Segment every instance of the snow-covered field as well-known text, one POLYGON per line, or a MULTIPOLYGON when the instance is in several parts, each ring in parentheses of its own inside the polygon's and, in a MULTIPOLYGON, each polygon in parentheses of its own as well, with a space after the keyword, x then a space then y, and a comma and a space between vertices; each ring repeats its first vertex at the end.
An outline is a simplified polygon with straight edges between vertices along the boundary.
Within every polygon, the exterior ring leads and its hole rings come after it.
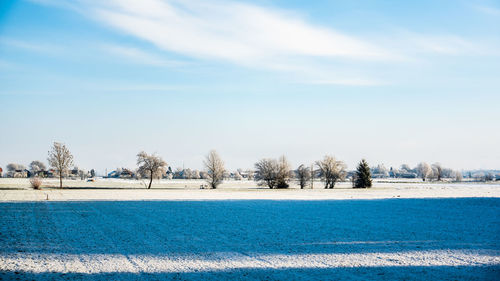
POLYGON ((264 187, 258 187, 254 181, 226 181, 216 190, 199 189, 201 185, 207 185, 204 180, 168 180, 154 181, 152 189, 146 190, 142 181, 117 179, 99 179, 95 182, 89 182, 78 180, 64 180, 65 189, 58 189, 58 179, 45 179, 41 190, 34 190, 30 187, 28 179, 18 179, 0 178, 0 201, 35 201, 48 199, 52 201, 82 200, 206 200, 247 199, 296 200, 358 199, 409 198, 437 198, 460 197, 500 197, 500 182, 484 183, 423 183, 418 180, 409 180, 389 181, 385 180, 375 181, 373 189, 353 190, 350 183, 346 182, 338 183, 333 190, 325 190, 321 182, 314 182, 314 189, 307 189, 301 190, 295 185, 285 190, 270 190, 264 187))
POLYGON ((210 280, 240 279, 251 280, 327 280, 331 279, 364 280, 408 279, 413 280, 498 280, 500 276, 500 186, 496 184, 457 184, 387 183, 379 182, 370 190, 353 190, 343 183, 338 190, 274 190, 258 189, 253 182, 229 182, 219 190, 199 190, 200 181, 159 182, 150 190, 141 189, 137 183, 114 180, 103 180, 93 183, 67 182, 68 189, 61 190, 48 188, 38 191, 30 190, 24 180, 0 179, 0 280, 42 280, 65 279, 92 280, 135 280, 139 279, 210 280))

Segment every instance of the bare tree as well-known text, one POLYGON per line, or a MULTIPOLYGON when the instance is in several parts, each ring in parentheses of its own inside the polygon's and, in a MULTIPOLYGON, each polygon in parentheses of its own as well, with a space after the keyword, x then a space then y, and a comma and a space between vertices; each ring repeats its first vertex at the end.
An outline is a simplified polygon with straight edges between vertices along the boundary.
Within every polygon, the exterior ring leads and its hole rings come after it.
POLYGON ((183 172, 184 179, 193 179, 193 171, 189 168, 185 168, 183 172))
POLYGON ((437 181, 441 181, 443 174, 443 168, 441 164, 439 163, 434 163, 432 166, 433 177, 437 179, 437 181))
POLYGON ((195 179, 199 179, 201 178, 201 174, 199 170, 193 170, 192 174, 192 178, 195 179))
POLYGON ((300 165, 296 171, 297 179, 301 189, 304 189, 308 182, 310 181, 311 177, 311 173, 310 168, 302 164, 303 165, 300 165))
POLYGON ((19 178, 23 178, 27 176, 26 169, 27 168, 23 165, 14 163, 10 163, 6 166, 7 170, 7 177, 19 178))
POLYGON ((255 179, 258 183, 258 185, 263 186, 267 185, 268 187, 272 189, 276 187, 277 183, 278 164, 275 159, 263 159, 255 164, 256 171, 255 175, 255 179))
POLYGON ((336 182, 340 180, 344 180, 347 173, 346 170, 346 166, 344 162, 336 160, 333 156, 328 156, 328 155, 324 157, 324 159, 316 162, 316 164, 319 168, 320 173, 319 175, 325 183, 325 189, 331 189, 335 187, 336 182))
POLYGON ((277 188, 288 188, 289 186, 289 182, 291 178, 292 175, 291 166, 290 164, 284 155, 279 158, 278 163, 278 172, 277 177, 278 175, 277 182, 277 188))
POLYGON ((148 187, 150 189, 154 178, 161 178, 161 176, 164 172, 167 164, 162 158, 154 154, 150 155, 143 151, 137 154, 137 165, 139 166, 138 173, 140 176, 149 178, 150 180, 148 187))
POLYGON ((62 143, 54 142, 52 147, 48 154, 48 162, 51 167, 54 168, 59 176, 60 188, 62 188, 62 180, 68 170, 73 164, 73 157, 68 148, 62 143))
POLYGON ((24 166, 20 164, 12 163, 10 163, 6 166, 7 170, 7 171, 12 172, 21 171, 26 169, 25 166, 24 166))
POLYGON ((389 173, 387 169, 384 165, 385 164, 379 164, 375 167, 373 167, 372 166, 371 171, 374 176, 380 177, 384 177, 384 178, 389 176, 389 173))
POLYGON ((422 162, 418 164, 417 168, 417 172, 418 174, 422 179, 424 181, 430 176, 432 172, 432 168, 431 167, 428 163, 422 162))
POLYGON ((273 159, 263 159, 255 164, 256 171, 255 178, 259 185, 263 186, 267 185, 270 189, 277 188, 288 188, 289 186, 288 182, 290 181, 291 176, 291 172, 290 165, 285 156, 281 156, 279 160, 273 159))
POLYGON ((200 171, 200 179, 208 179, 209 177, 208 173, 205 171, 200 171))
POLYGON ((88 176, 88 172, 84 170, 78 170, 78 176, 79 176, 81 180, 85 180, 88 176))
POLYGON ((411 172, 412 170, 408 164, 402 164, 400 168, 400 170, 404 171, 405 172, 411 172))
POLYGON ((240 172, 239 170, 241 169, 238 169, 238 170, 234 172, 234 179, 238 181, 240 181, 244 178, 243 177, 240 172))
POLYGON ((256 173, 252 170, 248 170, 246 171, 248 179, 249 180, 253 180, 254 178, 254 174, 256 173))
POLYGON ((7 171, 9 172, 13 172, 13 171, 15 172, 17 170, 18 164, 13 163, 9 163, 6 167, 7 171))
POLYGON ((183 170, 183 178, 186 179, 200 179, 200 171, 196 170, 193 170, 189 168, 187 168, 183 170))
POLYGON ((37 175, 41 172, 46 170, 46 168, 45 164, 40 161, 35 161, 37 160, 30 162, 30 170, 33 175, 37 175))
POLYGON ((224 163, 220 157, 215 150, 211 150, 204 161, 204 166, 205 166, 208 177, 207 181, 212 189, 216 189, 218 185, 219 185, 223 182, 225 172, 224 163))
POLYGON ((454 171, 452 169, 448 168, 443 168, 441 174, 443 179, 444 178, 453 178, 455 175, 454 171))

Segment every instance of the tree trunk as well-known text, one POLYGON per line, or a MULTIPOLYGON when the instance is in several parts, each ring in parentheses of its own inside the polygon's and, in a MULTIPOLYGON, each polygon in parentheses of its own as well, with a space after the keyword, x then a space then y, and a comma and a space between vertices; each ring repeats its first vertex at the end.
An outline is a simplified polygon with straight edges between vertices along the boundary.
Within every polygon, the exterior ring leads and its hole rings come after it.
POLYGON ((60 181, 60 189, 64 188, 62 186, 62 174, 61 172, 59 177, 60 181))
POLYGON ((149 187, 148 185, 148 189, 150 189, 152 184, 153 178, 153 173, 151 173, 149 187))

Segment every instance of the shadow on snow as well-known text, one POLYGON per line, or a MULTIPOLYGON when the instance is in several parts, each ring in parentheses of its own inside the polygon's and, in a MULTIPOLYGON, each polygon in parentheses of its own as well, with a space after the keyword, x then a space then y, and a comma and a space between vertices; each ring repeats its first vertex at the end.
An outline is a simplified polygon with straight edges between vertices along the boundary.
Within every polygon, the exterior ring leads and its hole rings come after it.
POLYGON ((499 250, 500 240, 500 198, 458 198, 454 199, 403 199, 357 200, 293 201, 249 200, 192 201, 93 201, 0 203, 0 253, 4 254, 17 252, 34 253, 176 255, 219 252, 250 252, 266 254, 353 253, 390 252, 453 249, 486 249, 499 250))

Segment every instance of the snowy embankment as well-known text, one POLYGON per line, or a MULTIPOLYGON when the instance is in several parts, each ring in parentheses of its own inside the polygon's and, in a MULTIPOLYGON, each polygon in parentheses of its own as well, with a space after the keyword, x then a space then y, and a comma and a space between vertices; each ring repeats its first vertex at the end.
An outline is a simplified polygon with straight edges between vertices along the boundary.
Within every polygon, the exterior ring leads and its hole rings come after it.
POLYGON ((335 279, 372 280, 402 279, 457 280, 498 280, 500 272, 500 198, 497 185, 452 186, 446 184, 423 187, 419 190, 412 187, 379 186, 369 190, 273 190, 247 189, 198 190, 154 189, 150 190, 126 189, 46 189, 42 191, 2 189, 0 202, 0 280, 23 279, 45 280, 62 279, 99 280, 175 279, 208 280, 240 279, 319 280, 335 279), (399 194, 399 198, 375 200, 328 200, 324 199, 377 198, 390 198, 399 194), (45 193, 49 195, 49 200, 44 200, 45 193))

